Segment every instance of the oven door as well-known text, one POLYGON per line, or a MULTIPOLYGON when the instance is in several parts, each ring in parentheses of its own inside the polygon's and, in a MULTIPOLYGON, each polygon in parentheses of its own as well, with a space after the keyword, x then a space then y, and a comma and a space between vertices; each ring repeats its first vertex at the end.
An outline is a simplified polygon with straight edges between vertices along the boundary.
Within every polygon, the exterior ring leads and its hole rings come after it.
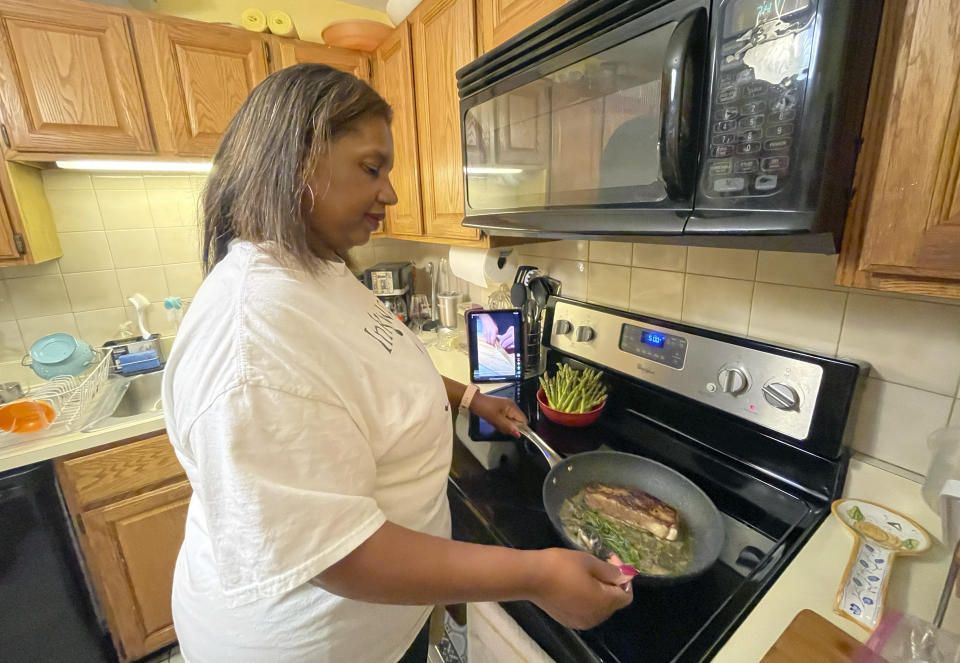
MULTIPOLYGON (((604 30, 585 34, 579 43, 553 52, 549 42, 534 50, 552 53, 531 61, 527 67, 517 72, 514 58, 498 67, 483 62, 460 71, 461 107, 466 209, 465 226, 548 235, 552 232, 591 234, 681 233, 691 211, 696 177, 700 98, 704 78, 707 38, 707 11, 703 2, 676 0, 646 14, 621 17, 621 22, 604 30)), ((555 27, 554 41, 568 39, 563 23, 555 27)), ((624 3, 615 10, 622 13, 638 3, 624 3)))

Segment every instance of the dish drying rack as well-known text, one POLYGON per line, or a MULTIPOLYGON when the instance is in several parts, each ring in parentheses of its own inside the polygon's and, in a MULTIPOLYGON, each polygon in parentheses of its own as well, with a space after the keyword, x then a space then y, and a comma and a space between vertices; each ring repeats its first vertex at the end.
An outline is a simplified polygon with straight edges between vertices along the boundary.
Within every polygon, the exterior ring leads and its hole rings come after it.
POLYGON ((0 431, 0 447, 77 431, 110 415, 128 386, 128 381, 123 379, 110 379, 112 364, 112 356, 109 348, 96 349, 98 358, 92 369, 79 376, 63 376, 54 378, 29 390, 23 398, 30 400, 44 400, 54 408, 55 418, 47 428, 33 433, 16 433, 0 431))

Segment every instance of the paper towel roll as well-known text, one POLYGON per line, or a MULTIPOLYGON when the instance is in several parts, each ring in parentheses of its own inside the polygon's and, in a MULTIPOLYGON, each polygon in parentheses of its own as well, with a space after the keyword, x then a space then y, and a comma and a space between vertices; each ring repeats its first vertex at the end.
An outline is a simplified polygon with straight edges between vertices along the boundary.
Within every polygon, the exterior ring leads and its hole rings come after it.
POLYGON ((255 32, 262 33, 267 31, 267 20, 264 12, 256 8, 248 8, 241 13, 241 24, 246 29, 255 32))
POLYGON ((450 249, 449 262, 453 274, 462 279, 484 288, 496 283, 504 283, 512 281, 517 269, 517 260, 512 250, 488 249, 452 246, 450 249), (502 252, 506 254, 501 262, 501 256, 502 252))
POLYGON ((284 37, 288 37, 297 38, 297 33, 291 17, 287 13, 280 10, 272 10, 267 15, 267 24, 269 29, 272 34, 284 37))
POLYGON ((420 2, 420 0, 388 0, 386 4, 385 11, 392 22, 396 25, 403 21, 420 2))

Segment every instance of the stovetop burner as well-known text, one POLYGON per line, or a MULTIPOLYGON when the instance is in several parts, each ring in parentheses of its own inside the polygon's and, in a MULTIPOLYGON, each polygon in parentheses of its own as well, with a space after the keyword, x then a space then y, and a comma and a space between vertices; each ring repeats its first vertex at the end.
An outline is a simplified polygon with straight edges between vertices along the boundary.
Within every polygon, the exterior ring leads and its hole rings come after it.
MULTIPOLYGON (((690 478, 708 494, 721 512, 727 538, 719 561, 705 574, 688 583, 664 588, 638 588, 634 603, 597 628, 579 635, 598 660, 610 662, 700 660, 717 642, 710 635, 720 623, 738 619, 743 608, 751 603, 764 583, 779 570, 780 563, 803 538, 807 530, 825 514, 826 505, 814 505, 748 475, 703 449, 689 448, 684 454, 674 453, 682 441, 644 421, 636 421, 634 434, 629 441, 601 422, 587 430, 564 429, 532 413, 529 405, 535 402, 535 382, 530 381, 518 392, 511 386, 493 394, 516 399, 531 416, 532 427, 561 454, 603 448, 636 453, 662 462, 690 478)), ((494 542, 525 549, 563 546, 542 506, 541 486, 549 468, 535 447, 522 442, 511 442, 515 452, 493 469, 486 470, 461 441, 457 443, 451 479, 456 492, 451 501, 463 503, 491 534, 494 542)), ((467 441, 473 449, 498 442, 467 441)), ((564 658, 555 651, 550 653, 557 660, 584 661, 580 658, 564 658)), ((469 535, 457 530, 454 537, 472 540, 469 535)), ((455 516, 455 530, 464 518, 455 516)), ((465 421, 458 426, 462 433, 465 421)))
MULTIPOLYGON (((502 388, 494 394, 514 399, 530 418, 531 425, 554 449, 564 455, 603 448, 641 455, 668 465, 701 487, 721 512, 727 538, 719 561, 701 576, 681 584, 655 588, 638 587, 633 604, 593 630, 578 632, 563 628, 529 603, 508 603, 503 606, 555 661, 608 663, 702 661, 713 655, 829 512, 829 502, 841 492, 848 458, 840 442, 822 434, 824 416, 834 416, 829 406, 806 416, 810 435, 801 441, 693 401, 684 394, 623 374, 627 366, 592 360, 591 364, 604 370, 611 395, 603 416, 592 426, 581 429, 561 427, 541 417, 536 404, 537 379, 502 388)), ((458 419, 449 493, 456 539, 531 549, 565 545, 542 508, 542 483, 550 468, 534 446, 518 441, 504 441, 476 420, 458 419)), ((699 336, 806 359, 812 356, 599 307, 575 303, 587 320, 596 320, 599 312, 626 322, 636 320, 684 339, 687 369, 695 370, 699 336)), ((817 388, 832 401, 846 389, 841 426, 832 433, 840 436, 858 370, 852 365, 817 357, 825 376, 817 388), (837 386, 837 370, 849 384, 837 386)), ((577 364, 594 350, 558 351, 563 343, 549 337, 557 322, 556 308, 566 300, 551 300, 545 324, 548 364, 560 361, 577 364)), ((778 428, 791 432, 801 430, 794 420, 771 419, 778 428)), ((622 335, 615 339, 608 323, 602 334, 623 351, 622 335)), ((812 409, 811 393, 798 390, 812 409)), ((729 367, 726 357, 713 362, 729 367)), ((562 315, 573 318, 569 305, 562 315)))

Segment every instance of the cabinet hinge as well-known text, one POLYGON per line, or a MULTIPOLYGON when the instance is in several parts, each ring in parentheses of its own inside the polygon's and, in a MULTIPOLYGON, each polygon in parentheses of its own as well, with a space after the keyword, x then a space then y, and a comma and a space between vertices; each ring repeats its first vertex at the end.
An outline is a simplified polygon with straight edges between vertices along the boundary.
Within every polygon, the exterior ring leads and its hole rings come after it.
POLYGON ((81 517, 76 515, 75 520, 76 524, 76 528, 81 534, 85 535, 85 526, 81 517))
POLYGON ((0 135, 2 135, 2 139, 6 147, 9 148, 11 147, 11 144, 7 128, 6 128, 5 124, 0 123, 0 135))
POLYGON ((269 44, 265 43, 263 45, 264 49, 266 62, 269 68, 272 63, 272 55, 271 50, 269 44))
POLYGON ((13 235, 14 242, 16 249, 20 255, 24 255, 26 252, 26 246, 25 241, 22 234, 18 232, 14 232, 13 235))

